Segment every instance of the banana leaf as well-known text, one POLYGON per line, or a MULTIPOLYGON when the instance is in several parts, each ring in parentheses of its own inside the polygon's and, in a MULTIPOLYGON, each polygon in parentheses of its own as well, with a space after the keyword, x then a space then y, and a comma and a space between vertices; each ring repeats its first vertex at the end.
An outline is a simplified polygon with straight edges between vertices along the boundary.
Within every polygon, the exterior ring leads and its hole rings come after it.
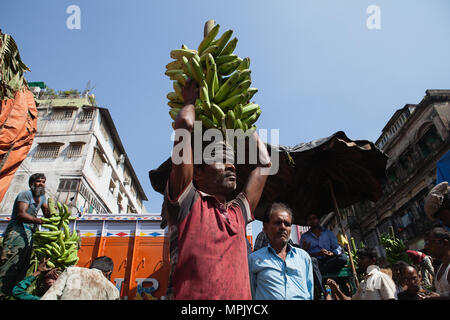
MULTIPOLYGON (((388 156, 380 150, 371 142, 367 140, 350 140, 343 131, 338 131, 331 136, 304 143, 298 144, 292 147, 266 144, 269 153, 273 150, 279 154, 279 169, 277 173, 268 177, 267 181, 257 208, 253 214, 257 220, 263 220, 266 209, 274 202, 282 202, 288 205, 293 211, 294 216, 293 223, 299 225, 306 225, 306 216, 310 213, 314 213, 321 217, 333 211, 334 206, 330 191, 330 183, 332 183, 339 208, 343 208, 364 200, 376 201, 381 197, 383 185, 386 181, 385 170, 388 156)), ((169 158, 157 168, 149 171, 149 177, 154 190, 163 194, 171 168, 171 159, 169 158)), ((237 178, 237 188, 230 198, 234 198, 238 193, 242 191, 250 173, 255 165, 241 164, 236 164, 237 178)), ((165 223, 163 215, 163 227, 165 223)))
POLYGON ((0 30, 0 101, 10 99, 14 99, 15 93, 22 89, 25 84, 26 87, 26 81, 24 77, 24 72, 31 70, 22 62, 17 45, 13 37, 7 34, 3 34, 0 30))

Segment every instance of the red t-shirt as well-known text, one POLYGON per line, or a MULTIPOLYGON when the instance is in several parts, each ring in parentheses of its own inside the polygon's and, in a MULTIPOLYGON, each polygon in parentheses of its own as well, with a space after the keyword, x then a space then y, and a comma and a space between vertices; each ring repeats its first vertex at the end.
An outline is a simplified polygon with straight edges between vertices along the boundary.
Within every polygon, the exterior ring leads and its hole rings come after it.
POLYGON ((244 193, 240 193, 235 199, 225 204, 221 204, 215 197, 197 190, 191 182, 177 199, 171 200, 166 189, 164 204, 168 217, 171 267, 167 297, 182 300, 251 300, 251 294, 247 257, 246 230, 247 223, 253 220, 250 210, 248 201, 244 193))

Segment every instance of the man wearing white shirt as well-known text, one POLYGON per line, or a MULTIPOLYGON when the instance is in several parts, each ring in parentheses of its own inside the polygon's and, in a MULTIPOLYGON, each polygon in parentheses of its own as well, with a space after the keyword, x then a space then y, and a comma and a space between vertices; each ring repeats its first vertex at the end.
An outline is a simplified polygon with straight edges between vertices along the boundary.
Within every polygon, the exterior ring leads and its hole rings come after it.
POLYGON ((334 280, 330 279, 326 282, 330 287, 333 294, 339 298, 339 300, 396 300, 396 286, 392 279, 386 274, 382 272, 377 264, 377 256, 375 250, 372 248, 363 248, 358 251, 358 262, 359 270, 366 274, 364 278, 361 282, 356 293, 351 298, 344 295, 340 290, 334 280))

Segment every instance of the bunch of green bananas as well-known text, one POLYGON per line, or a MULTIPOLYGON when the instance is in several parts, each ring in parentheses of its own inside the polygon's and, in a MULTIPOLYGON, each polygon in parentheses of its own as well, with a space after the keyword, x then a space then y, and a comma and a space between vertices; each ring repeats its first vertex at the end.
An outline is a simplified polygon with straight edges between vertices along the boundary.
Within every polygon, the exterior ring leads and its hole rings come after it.
POLYGON ((406 252, 407 248, 401 239, 397 238, 394 236, 386 234, 382 234, 380 237, 381 243, 385 249, 386 253, 386 258, 388 262, 392 265, 399 261, 403 261, 408 262, 409 258, 406 252))
POLYGON ((67 205, 57 202, 56 204, 58 211, 55 207, 55 199, 49 198, 48 203, 50 214, 50 218, 41 218, 45 223, 40 226, 48 230, 37 230, 33 235, 33 239, 34 243, 33 248, 34 259, 31 259, 37 269, 38 262, 43 260, 45 258, 51 258, 47 262, 47 266, 52 267, 57 267, 63 269, 76 264, 79 260, 78 255, 78 244, 79 238, 75 229, 70 234, 69 225, 68 227, 69 221, 73 221, 77 217, 71 217, 67 205))
POLYGON ((167 64, 165 73, 173 82, 174 91, 167 94, 168 104, 171 108, 169 114, 174 121, 184 104, 181 88, 185 85, 187 78, 194 81, 199 85, 200 96, 195 103, 196 119, 201 120, 204 128, 233 129, 241 129, 245 131, 251 128, 257 128, 254 124, 261 114, 261 110, 258 104, 250 103, 250 100, 259 89, 250 87, 251 81, 250 58, 241 58, 233 53, 238 41, 236 37, 230 40, 233 30, 228 30, 216 39, 220 27, 218 23, 208 33, 201 42, 197 50, 190 49, 184 45, 180 49, 172 50, 169 55, 175 60, 167 64))

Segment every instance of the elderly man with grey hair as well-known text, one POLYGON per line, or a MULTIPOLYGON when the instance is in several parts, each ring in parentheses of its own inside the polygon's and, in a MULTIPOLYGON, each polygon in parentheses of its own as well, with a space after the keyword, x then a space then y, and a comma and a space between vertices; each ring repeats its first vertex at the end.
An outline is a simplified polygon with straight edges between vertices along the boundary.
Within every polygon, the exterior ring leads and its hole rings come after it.
POLYGON ((450 231, 450 207, 449 188, 447 180, 436 185, 429 193, 425 199, 424 206, 425 212, 430 219, 434 220, 438 220, 443 227, 448 231, 450 231))

